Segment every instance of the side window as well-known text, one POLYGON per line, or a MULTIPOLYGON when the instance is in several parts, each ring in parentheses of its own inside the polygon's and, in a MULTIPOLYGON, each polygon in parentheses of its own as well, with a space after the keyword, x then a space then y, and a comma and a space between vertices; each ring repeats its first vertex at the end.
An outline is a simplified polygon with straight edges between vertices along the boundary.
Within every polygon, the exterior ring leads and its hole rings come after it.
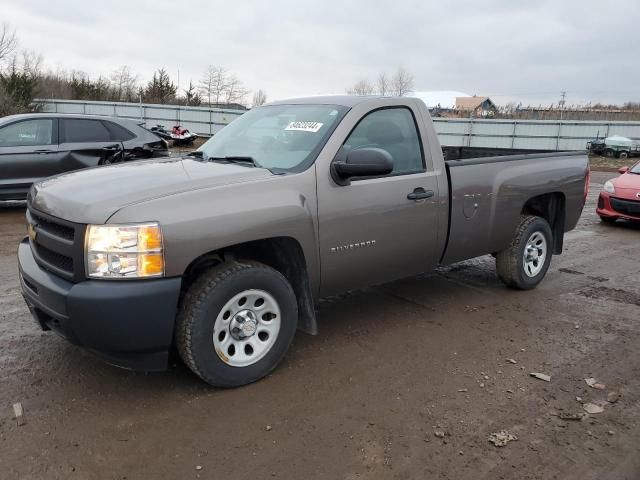
POLYGON ((104 124, 109 131, 111 136, 111 140, 118 141, 125 141, 133 139, 135 136, 134 134, 122 126, 112 122, 108 121, 103 121, 104 124))
POLYGON ((0 128, 0 147, 17 146, 34 146, 49 145, 53 144, 53 119, 34 119, 16 122, 0 128))
POLYGON ((71 119, 61 119, 62 128, 61 143, 103 142, 112 141, 110 132, 101 121, 97 120, 71 119))
POLYGON ((349 149, 355 149, 369 147, 384 149, 391 154, 394 164, 392 175, 405 174, 424 171, 424 164, 421 146, 413 115, 408 108, 391 108, 374 111, 361 120, 343 145, 349 149))

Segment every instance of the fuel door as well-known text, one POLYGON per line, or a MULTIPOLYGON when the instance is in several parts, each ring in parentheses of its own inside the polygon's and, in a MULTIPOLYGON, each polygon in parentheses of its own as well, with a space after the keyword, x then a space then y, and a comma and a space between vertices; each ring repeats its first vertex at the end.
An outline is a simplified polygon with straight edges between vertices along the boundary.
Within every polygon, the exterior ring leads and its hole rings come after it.
POLYGON ((463 202, 463 213, 466 219, 472 219, 476 214, 479 208, 479 199, 480 195, 470 194, 465 194, 463 202))

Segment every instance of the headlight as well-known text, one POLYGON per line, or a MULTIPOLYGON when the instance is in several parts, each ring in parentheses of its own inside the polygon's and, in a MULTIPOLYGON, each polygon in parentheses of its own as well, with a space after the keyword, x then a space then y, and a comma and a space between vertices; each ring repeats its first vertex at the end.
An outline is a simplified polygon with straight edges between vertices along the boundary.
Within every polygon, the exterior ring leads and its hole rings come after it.
POLYGON ((159 224, 155 223, 139 224, 105 225, 89 225, 87 230, 85 251, 87 276, 93 278, 131 278, 156 277, 164 275, 164 264, 162 234, 159 224))
POLYGON ((611 181, 607 181, 604 183, 603 190, 608 193, 613 194, 615 193, 615 189, 614 185, 611 181))

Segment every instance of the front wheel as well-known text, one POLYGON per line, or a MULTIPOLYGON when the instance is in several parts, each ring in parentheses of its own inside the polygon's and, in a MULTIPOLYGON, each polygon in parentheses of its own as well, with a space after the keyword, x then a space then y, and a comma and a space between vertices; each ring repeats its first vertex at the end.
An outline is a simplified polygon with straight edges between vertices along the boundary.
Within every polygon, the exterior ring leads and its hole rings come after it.
POLYGON ((553 235, 550 227, 546 220, 538 216, 522 215, 520 223, 508 248, 498 253, 496 257, 496 267, 499 278, 509 287, 525 290, 534 288, 542 281, 549 267, 552 256, 553 235))
POLYGON ((201 275, 188 289, 181 302, 176 325, 176 342, 179 354, 188 367, 210 385, 222 387, 234 387, 251 383, 269 374, 285 355, 293 339, 297 325, 297 302, 293 289, 285 277, 277 271, 265 265, 251 261, 236 261, 222 264, 201 275))

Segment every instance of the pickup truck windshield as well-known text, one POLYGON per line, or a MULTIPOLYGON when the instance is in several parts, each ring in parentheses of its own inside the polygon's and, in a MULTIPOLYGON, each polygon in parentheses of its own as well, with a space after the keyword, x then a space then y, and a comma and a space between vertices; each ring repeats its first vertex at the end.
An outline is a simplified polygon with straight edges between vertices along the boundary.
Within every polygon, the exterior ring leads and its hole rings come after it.
POLYGON ((329 135, 348 109, 342 106, 326 105, 274 105, 256 108, 243 115, 224 128, 200 147, 197 151, 202 151, 204 160, 229 157, 251 157, 258 165, 271 170, 296 172, 304 170, 313 162, 329 135))

